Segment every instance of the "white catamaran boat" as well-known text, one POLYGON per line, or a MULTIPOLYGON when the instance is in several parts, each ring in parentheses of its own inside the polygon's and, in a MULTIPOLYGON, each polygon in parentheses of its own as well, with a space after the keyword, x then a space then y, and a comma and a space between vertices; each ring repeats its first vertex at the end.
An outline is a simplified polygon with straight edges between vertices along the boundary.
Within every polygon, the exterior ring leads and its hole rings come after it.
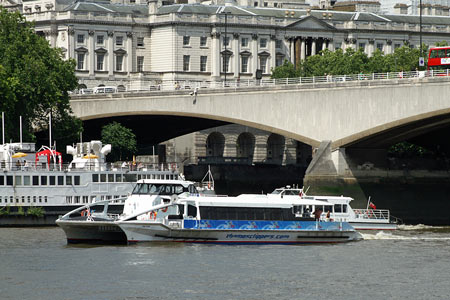
MULTIPOLYGON (((124 208, 121 214, 110 213, 110 204, 116 200, 108 200, 100 201, 85 205, 68 213, 56 220, 56 224, 62 228, 66 235, 68 243, 127 243, 126 237, 122 230, 113 222, 118 220, 127 218, 131 216, 135 216, 147 211, 155 205, 162 205, 170 203, 178 195, 199 195, 193 182, 182 180, 148 179, 141 179, 136 184, 131 194, 126 198, 124 208)), ((145 214, 134 218, 138 220, 144 220, 153 219, 153 214, 145 214)), ((159 213, 160 215, 168 215, 167 209, 162 209, 159 213)))
MULTIPOLYGON (((58 215, 64 214, 76 208, 94 201, 112 200, 110 209, 115 209, 117 213, 122 212, 123 208, 123 201, 132 190, 136 181, 140 179, 155 179, 178 180, 180 176, 173 164, 169 166, 156 164, 142 165, 124 164, 120 167, 114 167, 109 164, 105 163, 105 157, 112 150, 110 145, 103 146, 100 141, 90 141, 92 142, 78 143, 75 147, 67 146, 67 153, 73 156, 71 163, 67 165, 63 164, 61 153, 45 147, 36 152, 34 143, 13 143, 0 145, 0 209, 2 213, 0 217, 0 225, 5 225, 7 215, 27 214, 28 208, 41 207, 44 212, 44 218, 34 218, 28 225, 38 222, 43 226, 42 219, 48 225, 53 224, 58 215)), ((20 225, 15 220, 13 225, 20 225)))
MULTIPOLYGON (((377 209, 369 200, 366 209, 354 209, 349 205, 353 198, 341 196, 317 196, 307 195, 303 189, 299 188, 292 188, 289 186, 277 189, 267 196, 273 199, 292 199, 301 198, 307 200, 313 200, 318 201, 324 205, 327 205, 325 209, 322 209, 321 218, 325 219, 330 210, 329 218, 335 221, 342 221, 350 223, 356 230, 396 230, 400 221, 399 219, 391 215, 389 210, 381 209, 377 209)), ((314 211, 315 207, 311 207, 309 211, 314 211)))
POLYGON ((358 240, 363 237, 349 224, 341 221, 337 222, 314 219, 308 212, 308 207, 332 205, 311 199, 303 199, 299 197, 295 199, 275 199, 267 195, 241 195, 236 197, 206 196, 201 197, 180 195, 179 197, 173 197, 169 203, 153 202, 151 207, 145 210, 120 219, 115 222, 125 233, 128 242, 154 242, 159 241, 205 243, 251 244, 256 243, 294 244, 305 243, 338 243, 358 240))

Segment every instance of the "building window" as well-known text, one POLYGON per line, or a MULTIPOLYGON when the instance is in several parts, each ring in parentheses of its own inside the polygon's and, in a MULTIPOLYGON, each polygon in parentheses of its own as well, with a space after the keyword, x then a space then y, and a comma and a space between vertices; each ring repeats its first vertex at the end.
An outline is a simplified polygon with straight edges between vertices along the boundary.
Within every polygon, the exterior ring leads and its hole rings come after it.
POLYGON ((275 42, 276 43, 276 47, 277 49, 281 49, 282 47, 282 40, 277 39, 275 42))
POLYGON ((283 63, 283 56, 277 56, 276 59, 276 66, 281 66, 283 63))
POLYGON ((254 3, 254 7, 257 7, 258 6, 258 2, 255 1, 254 3))
POLYGON ((183 46, 189 46, 190 44, 190 36, 183 36, 183 46))
POLYGON ((97 38, 97 44, 99 45, 103 45, 104 41, 104 36, 102 35, 98 35, 97 38))
POLYGON ((104 67, 104 54, 97 54, 97 70, 102 71, 104 67))
POLYGON ((188 55, 184 55, 183 58, 183 71, 189 71, 190 65, 190 56, 188 55))
POLYGON ((143 72, 144 70, 144 56, 138 56, 137 59, 137 71, 139 72, 143 72))
POLYGON ((116 39, 116 46, 123 46, 123 37, 121 36, 117 36, 116 39))
POLYGON ((84 68, 84 64, 85 54, 83 53, 78 53, 77 56, 77 69, 79 70, 83 70, 84 68))
POLYGON ((228 37, 223 37, 223 43, 224 47, 228 47, 230 43, 230 38, 228 37))
POLYGON ((123 55, 117 55, 116 58, 116 71, 122 71, 123 65, 123 55))
POLYGON ((378 50, 383 51, 383 44, 381 43, 377 43, 376 45, 377 49, 380 49, 378 50))
POLYGON ((261 56, 260 59, 260 68, 263 74, 267 72, 267 67, 266 69, 267 61, 267 57, 265 56, 261 56))
POLYGON ((143 47, 144 45, 144 37, 137 37, 137 46, 139 47, 143 47))
POLYGON ((394 47, 394 49, 400 48, 401 46, 401 44, 395 44, 394 47))
POLYGON ((268 7, 268 2, 264 2, 264 7, 268 7))
POLYGON ((200 56, 200 71, 202 72, 206 72, 207 60, 207 56, 200 56))
POLYGON ((241 47, 248 47, 248 38, 242 38, 241 41, 241 47))
POLYGON ((207 43, 207 37, 200 37, 200 47, 206 47, 207 43))
POLYGON ((78 34, 77 37, 77 43, 82 44, 84 43, 84 35, 80 34, 78 34))
POLYGON ((263 38, 261 38, 260 41, 260 48, 266 48, 267 46, 267 39, 263 38))
POLYGON ((243 73, 247 73, 248 71, 248 63, 249 57, 247 56, 242 56, 241 59, 241 72, 243 73))
POLYGON ((359 48, 363 48, 361 49, 365 50, 365 43, 359 43, 359 48))
POLYGON ((228 55, 224 55, 223 57, 224 59, 223 64, 224 62, 223 71, 225 72, 229 72, 229 68, 230 56, 228 55))

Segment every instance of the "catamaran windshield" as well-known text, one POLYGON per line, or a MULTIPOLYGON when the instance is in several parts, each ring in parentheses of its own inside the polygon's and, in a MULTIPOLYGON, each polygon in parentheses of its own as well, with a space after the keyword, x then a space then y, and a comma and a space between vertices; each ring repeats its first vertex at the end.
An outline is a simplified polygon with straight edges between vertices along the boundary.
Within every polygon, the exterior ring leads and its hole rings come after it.
POLYGON ((188 187, 184 187, 178 184, 160 184, 142 183, 138 183, 135 187, 132 193, 133 194, 159 195, 167 195, 180 194, 186 192, 193 193, 197 193, 197 191, 193 185, 189 185, 188 187))

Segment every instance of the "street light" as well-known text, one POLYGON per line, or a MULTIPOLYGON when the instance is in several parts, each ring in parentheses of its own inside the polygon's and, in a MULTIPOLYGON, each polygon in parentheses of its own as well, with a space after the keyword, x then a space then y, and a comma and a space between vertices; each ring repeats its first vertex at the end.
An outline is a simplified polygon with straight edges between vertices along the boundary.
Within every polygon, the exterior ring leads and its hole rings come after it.
POLYGON ((223 14, 225 17, 225 28, 224 47, 224 51, 223 62, 224 80, 224 84, 226 87, 227 79, 227 57, 227 46, 229 39, 228 41, 227 34, 227 16, 232 12, 228 12, 222 11, 221 14, 223 14))

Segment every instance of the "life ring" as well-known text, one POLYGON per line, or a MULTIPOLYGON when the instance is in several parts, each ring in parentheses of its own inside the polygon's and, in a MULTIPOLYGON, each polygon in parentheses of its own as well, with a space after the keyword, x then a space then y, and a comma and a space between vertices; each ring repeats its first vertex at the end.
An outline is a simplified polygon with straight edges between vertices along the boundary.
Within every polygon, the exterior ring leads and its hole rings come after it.
POLYGON ((156 218, 157 213, 155 211, 151 211, 149 215, 149 217, 151 220, 155 220, 156 218))
POLYGON ((169 207, 165 207, 160 210, 163 212, 167 212, 168 208, 169 207))

